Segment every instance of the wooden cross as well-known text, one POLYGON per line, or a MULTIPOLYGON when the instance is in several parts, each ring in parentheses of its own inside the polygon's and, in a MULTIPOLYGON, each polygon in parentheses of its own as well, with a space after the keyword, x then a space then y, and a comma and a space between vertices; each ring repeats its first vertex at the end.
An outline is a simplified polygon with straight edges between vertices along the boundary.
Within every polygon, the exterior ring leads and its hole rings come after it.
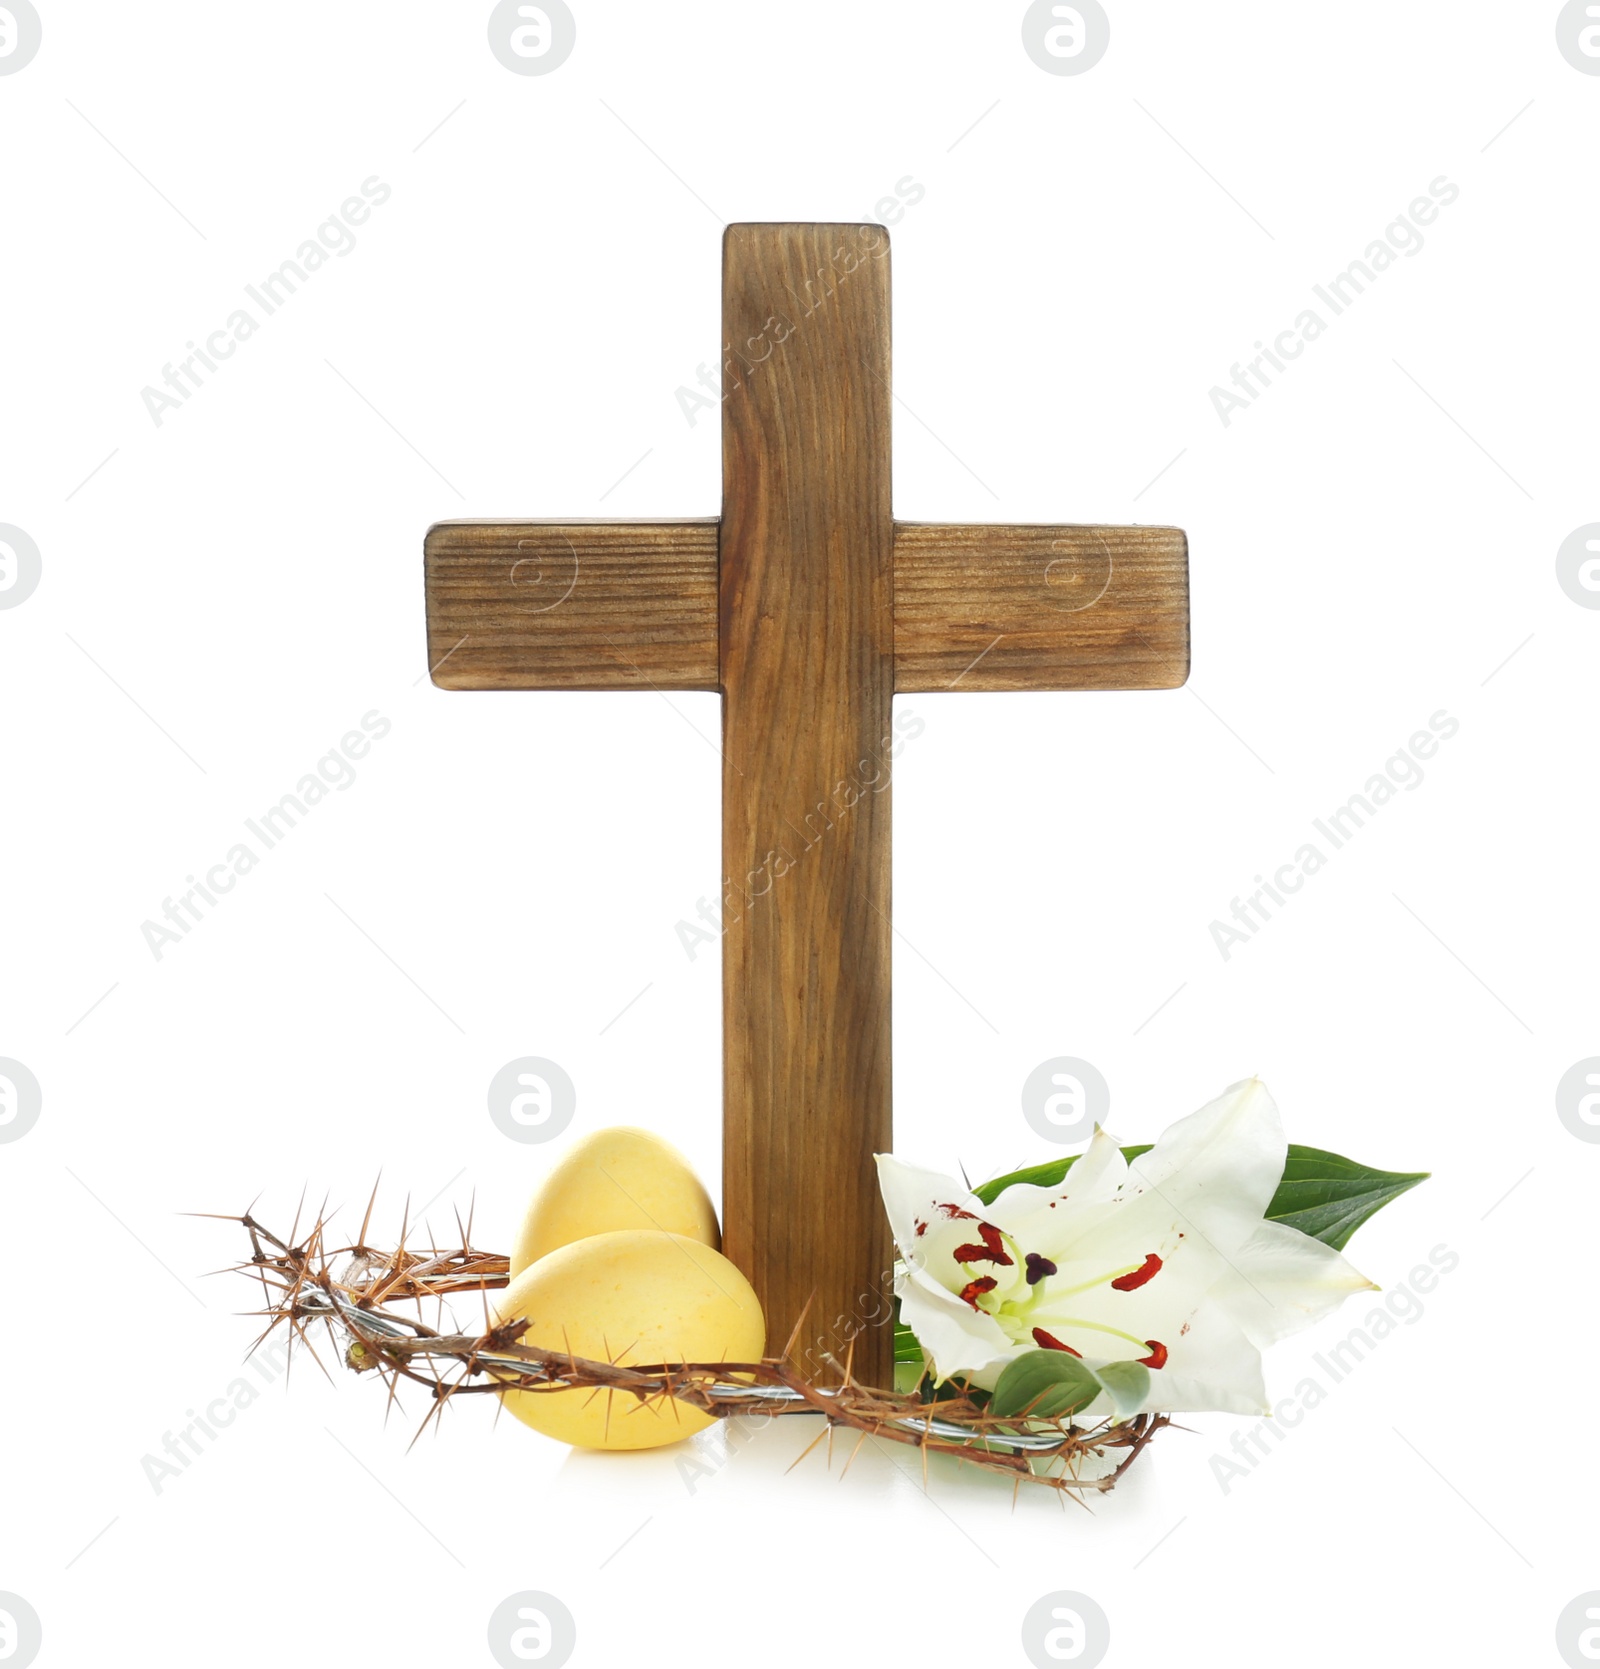
POLYGON ((723 250, 723 512, 719 521, 446 523, 431 528, 425 548, 429 657, 436 685, 455 690, 616 689, 720 691, 723 695, 724 1053, 723 1248, 759 1292, 777 1349, 811 1301, 801 1347, 811 1363, 855 1344, 855 1372, 868 1383, 888 1384, 892 1358, 884 1280, 893 1256, 872 1157, 890 1148, 890 759, 893 695, 905 692, 1177 688, 1188 676, 1187 541, 1179 530, 1147 528, 906 524, 892 519, 889 238, 878 225, 730 224, 723 250))

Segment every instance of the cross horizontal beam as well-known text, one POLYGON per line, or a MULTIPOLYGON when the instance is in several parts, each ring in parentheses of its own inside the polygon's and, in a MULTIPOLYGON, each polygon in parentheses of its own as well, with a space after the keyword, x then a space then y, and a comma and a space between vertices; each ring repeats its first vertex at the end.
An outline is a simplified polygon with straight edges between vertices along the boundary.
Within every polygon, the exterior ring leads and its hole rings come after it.
POLYGON ((509 524, 463 521, 436 524, 424 540, 429 664, 435 684, 453 690, 603 690, 633 688, 716 690, 720 687, 718 611, 718 520, 674 522, 533 521, 509 524))
MULTIPOLYGON (((430 529, 425 546, 429 662, 436 685, 453 690, 719 689, 719 522, 714 520, 670 522, 444 522, 430 529)), ((895 523, 893 547, 893 663, 895 692, 1170 689, 1185 683, 1189 665, 1187 540, 1171 528, 895 523)))

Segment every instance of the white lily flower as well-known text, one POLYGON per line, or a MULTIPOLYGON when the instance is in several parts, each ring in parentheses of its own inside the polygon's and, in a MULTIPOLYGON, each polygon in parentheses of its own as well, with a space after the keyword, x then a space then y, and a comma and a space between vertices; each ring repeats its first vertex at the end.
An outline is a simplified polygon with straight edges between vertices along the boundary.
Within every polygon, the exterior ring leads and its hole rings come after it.
MULTIPOLYGON (((1098 1128, 1088 1149, 1053 1188, 1014 1183, 988 1206, 953 1179, 878 1155, 880 1185, 903 1264, 896 1286, 903 1321, 915 1334, 937 1379, 958 1376, 989 1390, 1012 1358, 1039 1348, 1068 1351, 1093 1367, 1117 1360, 1137 1360, 1151 1370, 1147 1411, 1268 1413, 1260 1350, 1328 1314, 1353 1292, 1376 1289, 1335 1250, 1293 1228, 1263 1220, 1284 1169, 1287 1147, 1277 1108, 1262 1082, 1251 1078, 1167 1130, 1151 1151, 1128 1164, 1116 1139, 1098 1128)), ((1104 1396, 1082 1412, 1089 1415, 1111 1412, 1104 1396)))

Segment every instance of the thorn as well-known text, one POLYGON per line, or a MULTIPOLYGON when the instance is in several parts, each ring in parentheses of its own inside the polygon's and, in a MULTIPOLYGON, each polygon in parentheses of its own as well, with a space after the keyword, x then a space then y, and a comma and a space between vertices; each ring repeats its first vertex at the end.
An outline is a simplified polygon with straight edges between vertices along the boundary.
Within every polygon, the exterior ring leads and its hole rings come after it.
POLYGON ((381 1168, 375 1180, 358 1237, 358 1246, 364 1248, 368 1244, 367 1237, 372 1213, 378 1193, 382 1174, 381 1168))
POLYGON ((829 1441, 830 1447, 830 1469, 831 1467, 831 1441, 834 1428, 830 1421, 811 1441, 806 1447, 785 1470, 786 1474, 793 1471, 826 1437, 829 1441))
POLYGON ((779 1359, 785 1363, 789 1361, 794 1348, 799 1338, 812 1305, 818 1295, 814 1288, 796 1321, 779 1359))

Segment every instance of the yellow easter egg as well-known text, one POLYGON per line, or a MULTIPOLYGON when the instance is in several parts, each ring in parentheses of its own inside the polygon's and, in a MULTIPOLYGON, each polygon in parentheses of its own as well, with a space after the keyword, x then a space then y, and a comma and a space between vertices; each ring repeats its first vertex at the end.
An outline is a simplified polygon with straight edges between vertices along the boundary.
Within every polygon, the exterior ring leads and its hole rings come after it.
POLYGON ((644 1129, 620 1126, 598 1130, 575 1143, 549 1174, 532 1201, 510 1257, 510 1272, 514 1277, 551 1251, 585 1238, 623 1229, 651 1229, 685 1236, 720 1250, 717 1218, 707 1192, 681 1153, 663 1139, 644 1129))
MULTIPOLYGON (((694 1239, 657 1230, 629 1229, 598 1234, 556 1249, 523 1271, 495 1298, 495 1319, 527 1318, 529 1325, 520 1342, 592 1359, 634 1364, 760 1360, 765 1348, 765 1322, 757 1297, 742 1273, 720 1253, 694 1239)), ((501 1394, 508 1411, 537 1431, 577 1447, 605 1449, 645 1449, 678 1441, 711 1424, 713 1417, 672 1398, 645 1402, 628 1393, 579 1388, 551 1392, 507 1391, 501 1394)))

